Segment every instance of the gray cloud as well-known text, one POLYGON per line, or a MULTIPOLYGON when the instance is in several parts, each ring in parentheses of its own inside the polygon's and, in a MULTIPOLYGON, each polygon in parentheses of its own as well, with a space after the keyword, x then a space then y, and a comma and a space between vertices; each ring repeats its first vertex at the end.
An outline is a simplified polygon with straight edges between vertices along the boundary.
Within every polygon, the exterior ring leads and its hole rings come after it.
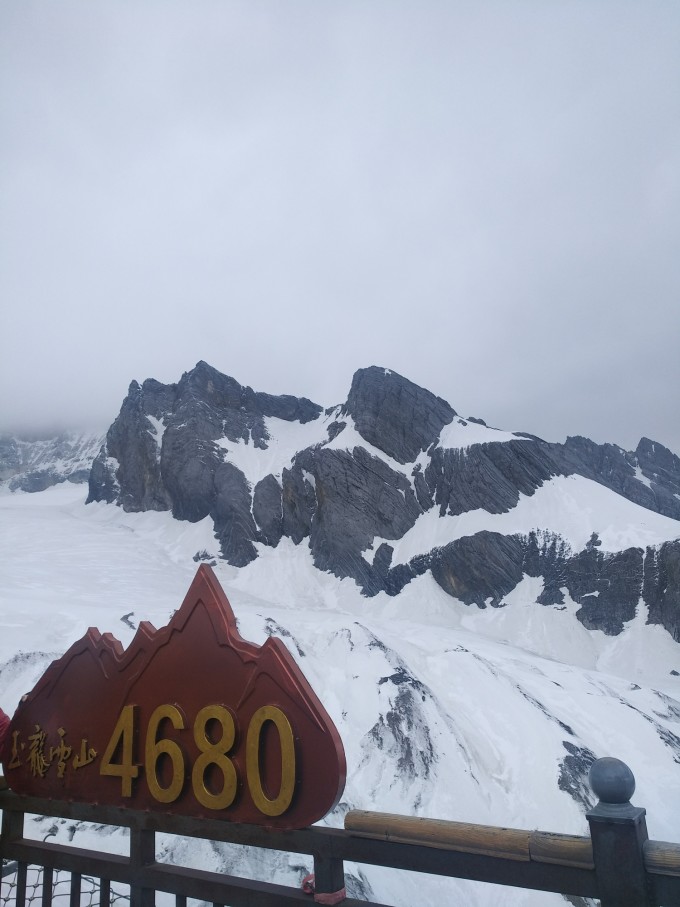
POLYGON ((0 3, 0 205, 0 425, 111 422, 132 378, 175 381, 200 358, 260 390, 303 394, 325 404, 344 401, 354 369, 374 363, 391 367, 445 397, 460 412, 557 440, 576 432, 631 447, 645 434, 679 451, 680 150, 680 9, 677 4, 433 2, 176 2, 156 0, 0 3))

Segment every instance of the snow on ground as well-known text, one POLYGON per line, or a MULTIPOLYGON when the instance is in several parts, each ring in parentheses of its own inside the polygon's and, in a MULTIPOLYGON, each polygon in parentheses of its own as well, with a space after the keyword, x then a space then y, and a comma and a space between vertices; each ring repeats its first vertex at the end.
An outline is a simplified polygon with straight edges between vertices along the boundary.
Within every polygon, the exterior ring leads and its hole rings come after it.
POLYGON ((678 521, 641 507, 602 485, 584 477, 573 475, 555 477, 547 481, 530 496, 521 494, 517 505, 507 513, 493 514, 480 509, 453 516, 440 517, 438 508, 434 507, 420 516, 412 528, 399 540, 376 538, 364 554, 365 560, 372 560, 372 553, 385 541, 395 549, 391 565, 407 563, 415 556, 484 530, 506 534, 527 534, 533 530, 546 530, 560 535, 576 551, 582 550, 594 531, 601 541, 600 551, 618 551, 631 547, 643 548, 680 537, 680 525, 678 521))
POLYGON ((289 467, 292 459, 297 452, 327 439, 326 427, 329 420, 322 415, 318 419, 305 423, 284 420, 274 417, 264 417, 264 423, 269 436, 267 449, 258 448, 250 441, 233 442, 226 437, 214 442, 225 451, 226 459, 242 471, 248 481, 253 487, 268 474, 272 474, 280 480, 283 468, 289 467))
POLYGON ((443 428, 436 446, 448 449, 461 449, 477 444, 505 442, 511 440, 526 440, 525 436, 519 436, 509 432, 497 429, 478 423, 455 417, 452 422, 443 428))
MULTIPOLYGON (((348 780, 342 804, 326 821, 339 826, 348 807, 579 834, 586 833, 585 807, 557 785, 571 747, 586 756, 616 755, 628 762, 637 777, 636 805, 645 806, 652 838, 680 841, 680 679, 664 672, 674 657, 680 671, 680 648, 659 627, 646 627, 643 608, 619 638, 588 632, 575 620, 573 602, 564 609, 536 607, 537 580, 524 579, 502 609, 470 609, 445 595, 428 575, 418 578, 397 597, 362 598, 356 583, 314 570, 308 547, 284 540, 277 549, 261 548, 257 560, 240 571, 219 561, 215 570, 234 608, 242 635, 259 644, 273 631, 282 638, 336 723, 347 753, 348 780)), ((31 688, 49 663, 93 625, 128 644, 140 619, 162 626, 184 598, 197 566, 192 557, 198 550, 218 551, 208 520, 195 524, 175 522, 167 513, 126 514, 118 507, 102 504, 84 506, 85 488, 66 484, 38 494, 0 495, 0 705, 11 714, 21 694, 31 688)), ((377 900, 398 905, 439 902, 534 907, 565 904, 559 896, 407 874, 346 866, 377 900)), ((162 838, 164 859, 298 885, 300 872, 280 856, 265 862, 259 851, 212 847, 162 838)), ((101 840, 86 826, 78 826, 72 844, 119 850, 125 841, 118 833, 101 840)), ((69 823, 57 823, 54 841, 69 841, 69 823)), ((37 823, 34 834, 44 835, 48 829, 37 823)))

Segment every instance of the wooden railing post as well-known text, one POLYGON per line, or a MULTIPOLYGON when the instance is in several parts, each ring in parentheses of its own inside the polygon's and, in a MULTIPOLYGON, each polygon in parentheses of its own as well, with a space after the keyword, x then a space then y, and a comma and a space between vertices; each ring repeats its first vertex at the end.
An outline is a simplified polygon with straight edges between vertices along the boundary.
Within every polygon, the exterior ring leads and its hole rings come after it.
POLYGON ((341 904, 346 897, 343 860, 339 859, 322 857, 314 855, 314 902, 329 905, 341 904))
MULTIPOLYGON (((4 843, 14 842, 22 839, 24 835, 24 813, 5 809, 2 813, 2 821, 0 833, 0 866, 4 856, 2 852, 4 843)), ((17 903, 25 903, 27 874, 27 866, 24 862, 17 866, 17 903)), ((4 884, 0 876, 0 894, 4 884)))
POLYGON ((635 780, 632 772, 626 764, 617 759, 606 757, 595 761, 590 770, 590 785, 600 801, 587 815, 590 827, 596 876, 601 907, 652 907, 645 870, 643 847, 648 838, 645 816, 646 809, 633 807, 629 800, 635 789, 635 780))
MULTIPOLYGON (((155 833, 151 830, 135 828, 133 826, 130 830, 130 860, 132 865, 136 870, 155 863, 155 833)), ((131 907, 154 907, 155 901, 155 890, 141 887, 136 885, 131 885, 131 907)))

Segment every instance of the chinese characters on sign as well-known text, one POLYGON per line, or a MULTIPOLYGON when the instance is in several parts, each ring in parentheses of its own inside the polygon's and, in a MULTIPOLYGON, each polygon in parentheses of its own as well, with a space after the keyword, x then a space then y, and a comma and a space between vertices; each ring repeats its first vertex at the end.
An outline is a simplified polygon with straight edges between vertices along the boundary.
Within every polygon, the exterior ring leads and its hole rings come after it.
MULTIPOLYGON (((41 728, 39 724, 35 724, 35 733, 28 736, 27 743, 20 739, 20 731, 13 731, 11 738, 11 753, 8 765, 9 770, 18 769, 22 764, 22 760, 26 760, 33 777, 44 777, 46 772, 51 768, 56 757, 57 774, 59 778, 63 778, 67 767, 67 763, 72 754, 72 747, 65 742, 66 732, 64 728, 60 727, 58 733, 60 739, 57 746, 47 748, 46 734, 41 728)), ((93 762, 97 755, 96 751, 88 745, 87 739, 82 737, 79 752, 74 757, 71 763, 71 769, 76 770, 93 762)))

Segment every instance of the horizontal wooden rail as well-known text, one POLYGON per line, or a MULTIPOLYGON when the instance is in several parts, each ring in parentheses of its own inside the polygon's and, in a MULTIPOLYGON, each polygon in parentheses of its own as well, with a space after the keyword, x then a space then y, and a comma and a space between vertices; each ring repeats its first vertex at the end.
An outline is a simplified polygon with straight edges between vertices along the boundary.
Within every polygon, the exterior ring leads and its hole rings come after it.
POLYGON ((441 849, 526 862, 532 861, 590 870, 594 868, 591 838, 534 831, 527 831, 507 828, 362 811, 350 811, 345 818, 345 828, 353 834, 370 838, 409 844, 416 844, 441 849))
POLYGON ((666 842, 651 841, 647 841, 643 847, 645 867, 648 872, 655 874, 661 874, 680 877, 680 845, 666 842))

